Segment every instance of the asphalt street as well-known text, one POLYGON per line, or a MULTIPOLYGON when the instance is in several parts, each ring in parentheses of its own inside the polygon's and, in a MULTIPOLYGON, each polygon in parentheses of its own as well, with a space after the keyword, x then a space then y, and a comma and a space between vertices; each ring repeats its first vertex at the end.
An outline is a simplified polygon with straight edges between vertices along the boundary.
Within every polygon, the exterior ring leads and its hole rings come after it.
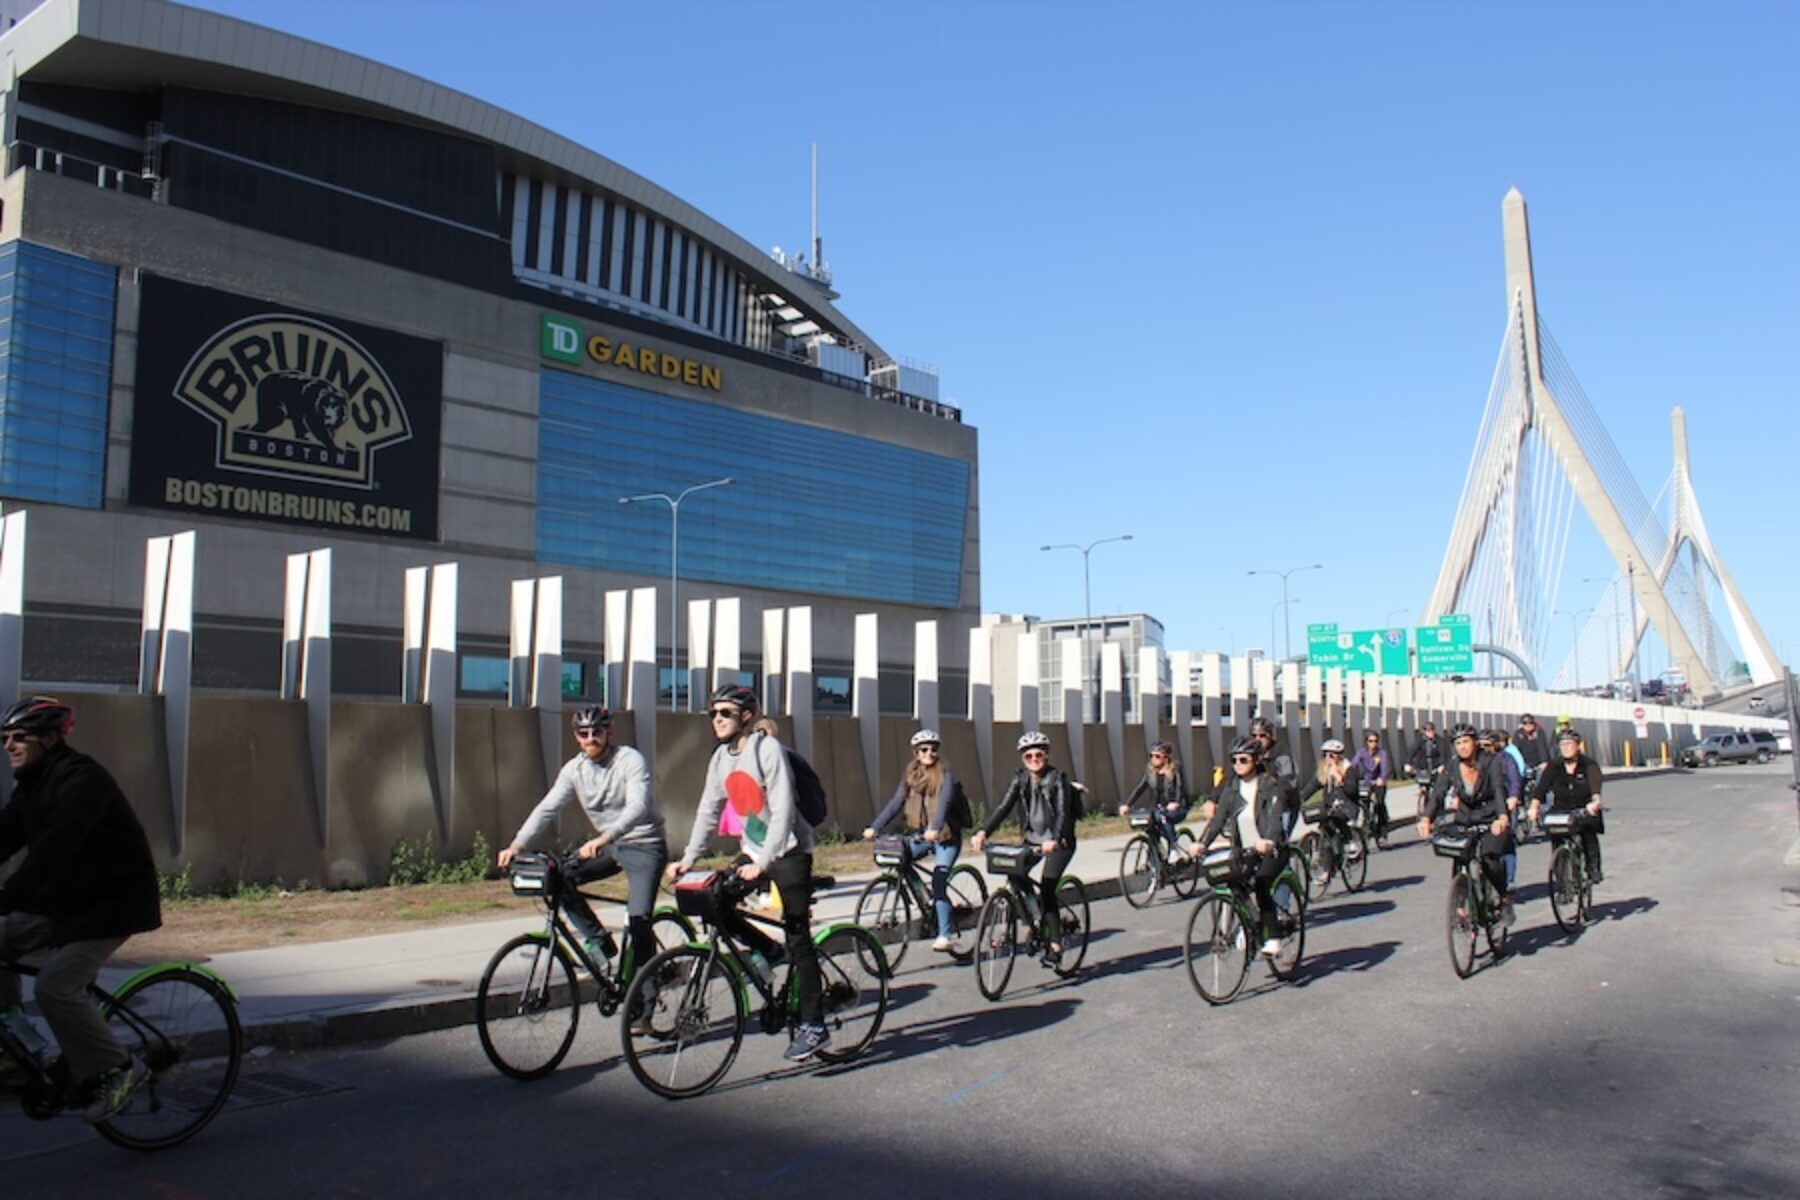
POLYGON ((0 1108, 0 1173, 8 1197, 94 1197, 671 1195, 1052 1196, 1203 1195, 1210 1197, 1800 1196, 1800 966, 1800 908, 1789 902, 1799 872, 1782 864, 1797 828, 1787 760, 1637 780, 1613 788, 1597 923, 1572 940, 1555 928, 1544 891, 1548 847, 1525 847, 1513 952, 1461 982, 1452 973, 1442 926, 1448 865, 1403 831, 1355 896, 1335 889, 1312 908, 1300 979, 1276 985, 1259 964, 1246 991, 1222 1009, 1201 1002, 1182 968, 1181 936, 1192 902, 1160 901, 1141 913, 1114 899, 1097 904, 1088 968, 1069 984, 1024 961, 1000 1004, 981 999, 971 973, 916 947, 895 982, 886 1026, 865 1060, 841 1068, 784 1067, 781 1039, 754 1034, 720 1089, 701 1099, 670 1103, 644 1091, 621 1062, 616 1023, 587 1012, 573 1054, 551 1078, 521 1085, 496 1074, 467 1028, 337 1051, 261 1054, 249 1061, 234 1105, 190 1145, 148 1157, 109 1147, 72 1119, 37 1125, 0 1108))

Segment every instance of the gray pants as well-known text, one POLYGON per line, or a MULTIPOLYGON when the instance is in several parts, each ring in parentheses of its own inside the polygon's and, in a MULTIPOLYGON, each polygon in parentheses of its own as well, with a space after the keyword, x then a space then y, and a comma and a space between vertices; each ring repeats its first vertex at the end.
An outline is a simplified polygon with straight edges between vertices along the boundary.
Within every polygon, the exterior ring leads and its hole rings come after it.
MULTIPOLYGON (((102 965, 127 939, 109 938, 73 942, 57 947, 48 947, 51 921, 33 914, 13 913, 0 918, 0 959, 21 959, 39 967, 33 990, 38 1007, 60 1046, 72 1082, 81 1085, 126 1062, 128 1055, 107 1027, 94 1000, 85 991, 94 982, 102 965)), ((22 998, 21 977, 14 972, 0 971, 0 1011, 20 1005, 22 998)))

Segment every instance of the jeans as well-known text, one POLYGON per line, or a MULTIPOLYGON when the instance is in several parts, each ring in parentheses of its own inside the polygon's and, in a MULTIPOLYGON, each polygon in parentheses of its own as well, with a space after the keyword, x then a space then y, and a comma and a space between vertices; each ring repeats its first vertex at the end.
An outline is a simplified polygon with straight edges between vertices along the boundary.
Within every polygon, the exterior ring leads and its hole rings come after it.
POLYGON ((929 842, 921 835, 906 835, 906 848, 909 861, 924 857, 928 852, 936 855, 932 875, 932 888, 938 936, 948 938, 953 936, 952 908, 948 895, 947 876, 960 855, 960 842, 929 842))
POLYGON ((627 874, 629 890, 627 906, 634 963, 643 964, 657 952, 650 919, 654 906, 658 881, 669 857, 666 845, 658 841, 647 843, 615 843, 602 848, 589 860, 576 860, 562 878, 561 902, 572 928, 582 939, 603 940, 603 927, 588 902, 578 891, 579 885, 607 878, 622 871, 627 874))

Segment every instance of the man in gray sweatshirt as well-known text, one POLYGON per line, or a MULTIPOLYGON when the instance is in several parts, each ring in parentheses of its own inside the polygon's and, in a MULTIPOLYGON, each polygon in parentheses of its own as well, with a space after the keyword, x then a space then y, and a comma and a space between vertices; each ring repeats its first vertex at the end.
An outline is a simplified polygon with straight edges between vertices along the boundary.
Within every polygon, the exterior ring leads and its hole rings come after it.
MULTIPOLYGON (((776 739, 753 729, 760 703, 751 688, 727 684, 715 691, 708 706, 713 733, 719 743, 711 759, 690 840, 679 862, 670 865, 666 873, 671 882, 703 855, 726 802, 745 824, 733 870, 746 883, 770 878, 780 889, 786 952, 798 996, 800 1024, 784 1056, 790 1061, 806 1061, 831 1041, 823 1022, 822 991, 816 949, 812 943, 810 913, 814 839, 811 826, 799 812, 785 750, 776 739)), ((773 958, 777 952, 772 941, 734 909, 727 908, 720 921, 733 936, 757 952, 773 958)))
POLYGON ((508 846, 499 852, 496 865, 505 870, 521 851, 554 834, 559 813, 571 799, 577 799, 597 834, 577 849, 578 864, 563 877, 563 908, 591 956, 616 956, 617 946, 578 891, 578 885, 626 872, 629 887, 628 916, 635 963, 643 964, 657 951, 650 920, 656 896, 657 876, 669 859, 663 818, 653 798, 650 774, 643 756, 633 747, 613 744, 611 714, 603 705, 578 708, 571 721, 579 752, 568 761, 508 846))

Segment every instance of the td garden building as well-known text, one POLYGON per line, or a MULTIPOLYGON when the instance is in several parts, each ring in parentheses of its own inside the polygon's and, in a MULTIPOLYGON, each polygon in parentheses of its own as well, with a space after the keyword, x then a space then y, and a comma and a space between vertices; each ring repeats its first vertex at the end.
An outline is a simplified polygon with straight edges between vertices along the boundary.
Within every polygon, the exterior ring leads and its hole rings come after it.
MULTIPOLYGON (((819 264, 775 258, 629 169, 495 106, 350 54, 212 13, 153 0, 8 0, 3 11, 5 178, 0 194, 0 503, 29 510, 23 677, 29 681, 120 686, 136 681, 145 539, 196 530, 194 685, 272 691, 280 682, 286 556, 321 548, 333 550, 334 690, 351 696, 398 694, 404 569, 459 563, 458 682, 465 697, 504 693, 512 581, 563 578, 565 697, 600 696, 604 594, 651 586, 668 613, 673 506, 618 501, 729 478, 678 509, 680 600, 741 597, 745 673, 760 672, 761 610, 810 607, 818 709, 845 703, 857 614, 878 614, 885 709, 906 710, 916 621, 938 621, 945 704, 959 705, 979 606, 976 432, 936 396, 936 376, 901 364, 844 314, 819 264)), ((668 621, 658 621, 658 662, 667 662, 668 621)))

